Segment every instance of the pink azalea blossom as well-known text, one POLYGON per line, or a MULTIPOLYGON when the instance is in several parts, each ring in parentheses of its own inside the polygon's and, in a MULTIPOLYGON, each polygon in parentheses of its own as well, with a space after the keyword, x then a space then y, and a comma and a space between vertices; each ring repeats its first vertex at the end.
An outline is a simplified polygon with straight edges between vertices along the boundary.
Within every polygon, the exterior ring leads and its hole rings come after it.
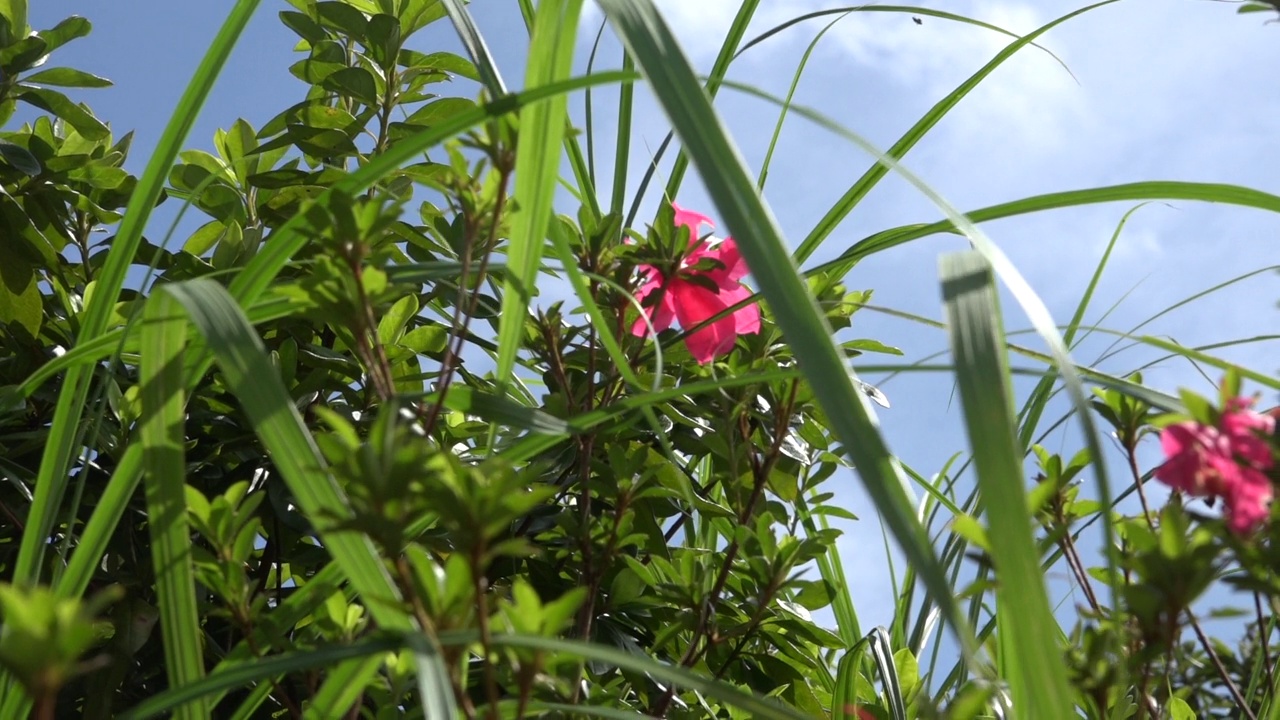
POLYGON ((1234 533, 1247 533, 1265 520, 1269 514, 1269 504, 1273 496, 1273 486, 1266 473, 1273 465, 1272 449, 1265 437, 1275 432, 1275 419, 1272 415, 1253 412, 1252 403, 1242 398, 1234 398, 1227 403, 1217 426, 1206 426, 1190 421, 1167 426, 1161 433, 1161 444, 1167 460, 1155 473, 1157 479, 1191 496, 1223 499, 1226 507, 1225 520, 1234 533))
MULTIPOLYGON (((646 307, 646 313, 655 333, 667 330, 676 319, 682 328, 691 329, 754 294, 740 282, 748 270, 732 238, 711 242, 699 240, 702 225, 715 226, 706 216, 684 209, 673 203, 676 225, 690 228, 691 244, 678 272, 667 278, 656 267, 641 265, 639 271, 643 281, 635 296, 643 303, 654 291, 659 293, 656 304, 646 307), (719 263, 709 270, 693 269, 705 257, 719 263)), ((685 340, 688 350, 699 363, 707 363, 730 351, 739 335, 760 332, 760 316, 758 307, 752 303, 691 333, 685 340)), ((633 335, 644 337, 650 331, 642 317, 632 327, 633 335)))

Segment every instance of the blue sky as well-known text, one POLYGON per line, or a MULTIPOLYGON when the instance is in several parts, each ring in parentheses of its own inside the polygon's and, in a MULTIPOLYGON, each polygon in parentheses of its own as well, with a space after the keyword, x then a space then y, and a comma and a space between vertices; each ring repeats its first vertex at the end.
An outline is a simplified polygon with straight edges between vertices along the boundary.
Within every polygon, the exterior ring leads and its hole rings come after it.
MULTIPOLYGON (((1042 43, 1066 63, 1071 75, 1045 53, 1026 49, 991 76, 907 156, 904 163, 964 211, 1042 193, 1148 180, 1230 182, 1280 194, 1275 168, 1280 166, 1280 96, 1274 92, 1274 68, 1280 65, 1280 26, 1264 24, 1265 15, 1238 16, 1232 4, 1199 1, 1131 0, 1094 10, 1050 32, 1042 43)), ((989 31, 927 17, 918 25, 901 13, 851 13, 819 45, 798 88, 796 102, 818 110, 885 148, 936 102, 1000 51, 1009 39, 989 31)), ((42 0, 32 7, 32 25, 47 28, 69 13, 84 14, 95 23, 95 33, 58 51, 53 64, 83 68, 112 79, 116 87, 79 94, 118 131, 137 131, 130 168, 139 174, 186 82, 221 22, 227 4, 141 0, 111 4, 42 0)), ((1148 205, 1130 218, 1087 321, 1116 305, 1104 325, 1123 331, 1191 294, 1276 262, 1280 215, 1233 207, 1180 202, 1148 205)), ((996 222, 985 226, 1041 295, 1059 322, 1069 318, 1108 240, 1131 203, 1117 203, 996 222)), ((304 94, 304 86, 287 73, 295 37, 275 18, 286 3, 267 0, 248 29, 187 144, 211 150, 213 131, 243 116, 257 127, 304 94)), ((786 123, 765 193, 788 238, 800 239, 871 162, 860 150, 794 116, 786 123)), ((966 446, 949 379, 942 375, 910 374, 881 386, 894 405, 880 414, 890 445, 906 463, 928 477, 966 446)), ((1165 316, 1145 329, 1192 346, 1278 332, 1276 274, 1266 273, 1165 316)), ((864 260, 846 279, 850 288, 874 288, 876 303, 933 318, 942 316, 936 256, 964 247, 960 239, 938 236, 864 260)), ((888 569, 870 504, 851 477, 837 477, 841 499, 865 521, 845 526, 841 547, 864 627, 890 621, 888 569)), ((829 259, 862 237, 883 229, 940 218, 940 213, 902 180, 889 176, 843 224, 813 260, 829 259)), ((784 95, 799 58, 828 18, 794 27, 743 55, 729 78, 784 95)), ((659 3, 699 71, 708 71, 738 4, 735 0, 673 0, 659 3)), ((482 0, 470 8, 510 85, 521 86, 526 34, 515 0, 482 0)), ((1081 6, 1073 0, 955 0, 923 4, 1025 32, 1081 6)), ((724 89, 716 103, 753 170, 758 170, 777 116, 775 106, 724 89)), ((941 332, 864 311, 856 316, 852 334, 900 346, 913 361, 947 347, 941 332)), ((661 110, 641 92, 633 134, 631 187, 668 128, 661 110)), ((839 4, 813 0, 765 0, 749 37, 797 15, 839 4)), ((1148 382, 1168 392, 1183 383, 1211 393, 1202 375, 1184 362, 1166 362, 1146 373, 1148 382)), ((1219 350, 1220 354, 1264 373, 1277 371, 1275 341, 1219 350)), ((612 158, 613 92, 596 93, 599 158, 612 158)), ((441 22, 415 38, 418 49, 461 51, 449 25, 441 22)), ((1124 373, 1159 354, 1137 349, 1104 362, 1101 369, 1124 373)), ((695 209, 711 206, 692 174, 678 202, 695 209)), ((582 65, 601 16, 588 8, 579 49, 582 65)), ((1053 436, 1049 448, 1070 456, 1082 445, 1074 431, 1053 436)), ((618 43, 607 37, 596 67, 620 66, 618 43)), ((1076 359, 1092 363, 1111 340, 1086 342, 1076 359)), ((1007 327, 1025 328, 1023 316, 1006 297, 1007 327)), ((473 96, 478 88, 464 81, 454 85, 459 94, 473 96)), ((150 234, 158 240, 166 214, 160 212, 150 234)), ((1153 442, 1146 457, 1158 463, 1153 442)), ((571 106, 582 117, 581 96, 571 106)), ((599 168, 606 188, 610 168, 599 168)))

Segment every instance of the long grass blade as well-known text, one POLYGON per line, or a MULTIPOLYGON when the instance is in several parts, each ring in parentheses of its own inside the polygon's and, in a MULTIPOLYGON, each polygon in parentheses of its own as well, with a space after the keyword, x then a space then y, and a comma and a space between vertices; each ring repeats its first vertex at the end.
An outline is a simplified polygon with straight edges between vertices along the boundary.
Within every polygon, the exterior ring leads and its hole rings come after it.
MULTIPOLYGON (((1113 202, 1156 200, 1185 200, 1226 204, 1280 212, 1280 196, 1245 187, 1226 184, 1172 181, 1147 181, 1141 182, 1039 195, 972 211, 965 215, 973 224, 1049 210, 1113 202)), ((908 225, 879 232, 855 243, 834 260, 815 267, 814 272, 846 273, 862 258, 922 238, 944 232, 957 233, 957 227, 950 219, 936 222, 908 225)))
MULTIPOLYGON (((80 319, 78 342, 92 341, 105 331, 131 263, 138 249, 146 222, 162 190, 170 168, 226 60, 258 4, 258 0, 238 0, 193 75, 128 203, 123 220, 97 276, 95 290, 80 319)), ((67 484, 79 426, 88 395, 91 370, 81 365, 69 371, 60 392, 48 440, 42 457, 33 501, 12 576, 16 582, 30 583, 35 581, 67 484)))
POLYGON ((908 559, 916 567, 960 641, 966 657, 971 657, 974 647, 937 558, 907 496, 903 474, 879 432, 867 398, 855 389, 853 376, 832 339, 830 329, 796 269, 774 218, 761 200, 737 150, 732 144, 670 30, 649 0, 601 0, 601 6, 640 67, 665 110, 727 224, 811 385, 824 388, 818 397, 830 419, 832 428, 859 470, 859 474, 873 501, 908 559))
MULTIPOLYGON (((143 351, 139 374, 142 413, 139 433, 143 451, 148 522, 167 675, 170 687, 182 687, 204 678, 202 633, 195 592, 195 581, 184 489, 186 473, 184 441, 185 408, 182 355, 186 335, 177 302, 166 293, 157 293, 146 303, 142 333, 143 351)), ((207 709, 202 701, 194 701, 177 709, 175 717, 194 719, 207 716, 207 709)))
POLYGON ((330 667, 346 660, 380 655, 403 647, 403 641, 398 638, 381 637, 348 645, 316 648, 273 656, 223 672, 213 673, 198 683, 159 693, 120 715, 118 720, 140 720, 160 716, 174 708, 195 699, 221 693, 275 676, 289 674, 316 668, 330 667))
POLYGON ((1050 607, 1030 519, 1013 400, 994 277, 988 262, 976 251, 943 256, 941 273, 959 392, 983 506, 998 583, 996 594, 1000 609, 1000 636, 1012 652, 1002 654, 1013 693, 1014 706, 1021 718, 1074 718, 1074 704, 1061 654, 1051 649, 1058 646, 1058 627, 1050 607))
MULTIPOLYGON (((982 68, 936 104, 885 153, 895 160, 903 157, 954 107, 998 67, 1020 50, 1054 27, 1081 14, 1118 0, 1104 0, 1069 13, 1012 42, 982 68)), ((797 263, 803 264, 821 244, 888 172, 886 165, 878 163, 864 173, 820 220, 796 250, 794 256, 797 263)))

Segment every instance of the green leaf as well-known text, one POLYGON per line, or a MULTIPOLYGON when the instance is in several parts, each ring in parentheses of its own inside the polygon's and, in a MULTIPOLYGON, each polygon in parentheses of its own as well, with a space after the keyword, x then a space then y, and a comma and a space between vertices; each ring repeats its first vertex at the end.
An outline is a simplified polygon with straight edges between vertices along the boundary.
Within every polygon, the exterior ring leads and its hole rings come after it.
POLYGON ((367 106, 376 106, 379 102, 376 81, 370 71, 361 67, 350 67, 337 71, 326 76, 322 83, 324 88, 356 100, 367 106))
POLYGON ((37 176, 42 172, 42 168, 37 158, 24 147, 5 141, 0 141, 0 159, 12 167, 29 176, 37 176))
POLYGON ((990 552, 996 568, 1001 641, 1013 651, 1003 664, 1008 669, 1014 706, 1019 716, 1067 720, 1075 717, 1073 697, 1061 653, 1049 650, 1058 646, 1060 632, 1049 602, 1029 514, 1008 367, 994 276, 986 259, 974 251, 943 256, 941 263, 944 298, 960 396, 986 518, 990 552))
POLYGON ((91 32, 92 26, 89 20, 80 16, 70 16, 60 22, 52 28, 39 33, 40 38, 45 42, 45 52, 50 53, 72 40, 87 36, 91 32))
POLYGON ((70 68, 60 67, 43 70, 23 77, 23 82, 66 87, 93 88, 100 88, 109 87, 113 84, 110 80, 82 71, 70 68))
POLYGON ((42 297, 38 287, 38 278, 32 265, 21 255, 13 252, 0 265, 0 324, 12 324, 24 330, 33 342, 39 337, 44 315, 42 297))
POLYGON ((63 119, 85 138, 91 140, 100 140, 108 137, 111 131, 84 106, 73 102, 62 93, 44 88, 35 87, 21 83, 17 86, 20 90, 15 97, 53 114, 63 119))

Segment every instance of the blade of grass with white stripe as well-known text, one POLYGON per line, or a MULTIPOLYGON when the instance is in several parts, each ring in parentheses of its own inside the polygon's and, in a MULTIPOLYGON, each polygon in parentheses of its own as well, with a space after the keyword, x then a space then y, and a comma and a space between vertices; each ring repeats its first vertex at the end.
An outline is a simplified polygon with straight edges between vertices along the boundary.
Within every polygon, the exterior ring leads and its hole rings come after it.
MULTIPOLYGON (((505 385, 513 373, 548 232, 560 161, 560 150, 567 123, 567 96, 560 94, 543 103, 528 106, 520 111, 514 195, 519 204, 514 213, 508 256, 509 273, 504 283, 495 376, 499 386, 505 385)), ((540 87, 568 78, 571 70, 578 20, 583 0, 543 0, 536 12, 528 57, 526 88, 540 87)))
MULTIPOLYGON (((896 161, 904 156, 956 105, 1004 62, 1052 28, 1074 17, 1119 0, 1105 0, 1074 11, 1054 20, 1011 43, 982 68, 936 104, 885 153, 896 161)), ((801 243, 794 255, 796 263, 804 263, 821 244, 888 172, 889 168, 878 162, 865 172, 834 205, 801 243)))
MULTIPOLYGON (((185 405, 182 360, 186 334, 179 304, 167 293, 158 293, 145 304, 142 331, 142 356, 139 373, 141 413, 139 434, 143 450, 147 515, 166 668, 169 687, 181 687, 198 681, 204 677, 202 632, 195 593, 190 534, 184 490, 186 473, 184 441, 185 405)), ((207 708, 201 699, 179 707, 174 717, 195 719, 207 716, 207 708)))
POLYGON ((675 39, 649 0, 600 0, 600 4, 649 81, 734 238, 810 384, 823 390, 818 396, 844 449, 851 456, 873 501, 907 557, 917 570, 959 639, 966 657, 972 657, 974 647, 969 629, 964 626, 947 580, 904 489, 905 480, 895 458, 889 453, 865 396, 855 389, 853 376, 832 338, 831 331, 793 263, 774 218, 756 192, 755 185, 675 39))
POLYGON ((387 630, 408 630, 413 626, 408 617, 394 606, 399 594, 371 542, 364 536, 349 532, 328 532, 322 529, 325 518, 347 519, 351 511, 265 350, 261 340, 227 291, 215 282, 202 278, 163 286, 156 292, 171 294, 186 311, 192 323, 201 331, 223 374, 300 508, 317 526, 323 545, 342 569, 350 583, 364 599, 371 615, 387 630))
MULTIPOLYGON (((111 244, 103 267, 96 276, 95 290, 79 320, 80 328, 76 343, 93 340, 104 332, 113 312, 128 269, 138 249, 146 222, 161 192, 171 166, 227 58, 258 4, 258 0, 238 0, 194 73, 130 199, 119 229, 111 244)), ((72 456, 77 450, 80 423, 87 401, 92 368, 81 366, 69 371, 60 392, 48 439, 42 457, 33 500, 12 576, 14 582, 31 583, 37 579, 47 545, 68 481, 72 456)))
POLYGON ((1052 650, 1058 646, 1058 626, 1050 608, 1028 510, 1021 451, 1019 444, 994 276, 989 263, 981 254, 972 251, 945 255, 941 260, 942 285, 956 368, 956 378, 987 523, 986 528, 999 583, 996 590, 1000 623, 999 633, 1012 653, 1000 655, 1007 672, 1018 717, 1050 720, 1074 718, 1074 703, 1061 654, 1052 650))

